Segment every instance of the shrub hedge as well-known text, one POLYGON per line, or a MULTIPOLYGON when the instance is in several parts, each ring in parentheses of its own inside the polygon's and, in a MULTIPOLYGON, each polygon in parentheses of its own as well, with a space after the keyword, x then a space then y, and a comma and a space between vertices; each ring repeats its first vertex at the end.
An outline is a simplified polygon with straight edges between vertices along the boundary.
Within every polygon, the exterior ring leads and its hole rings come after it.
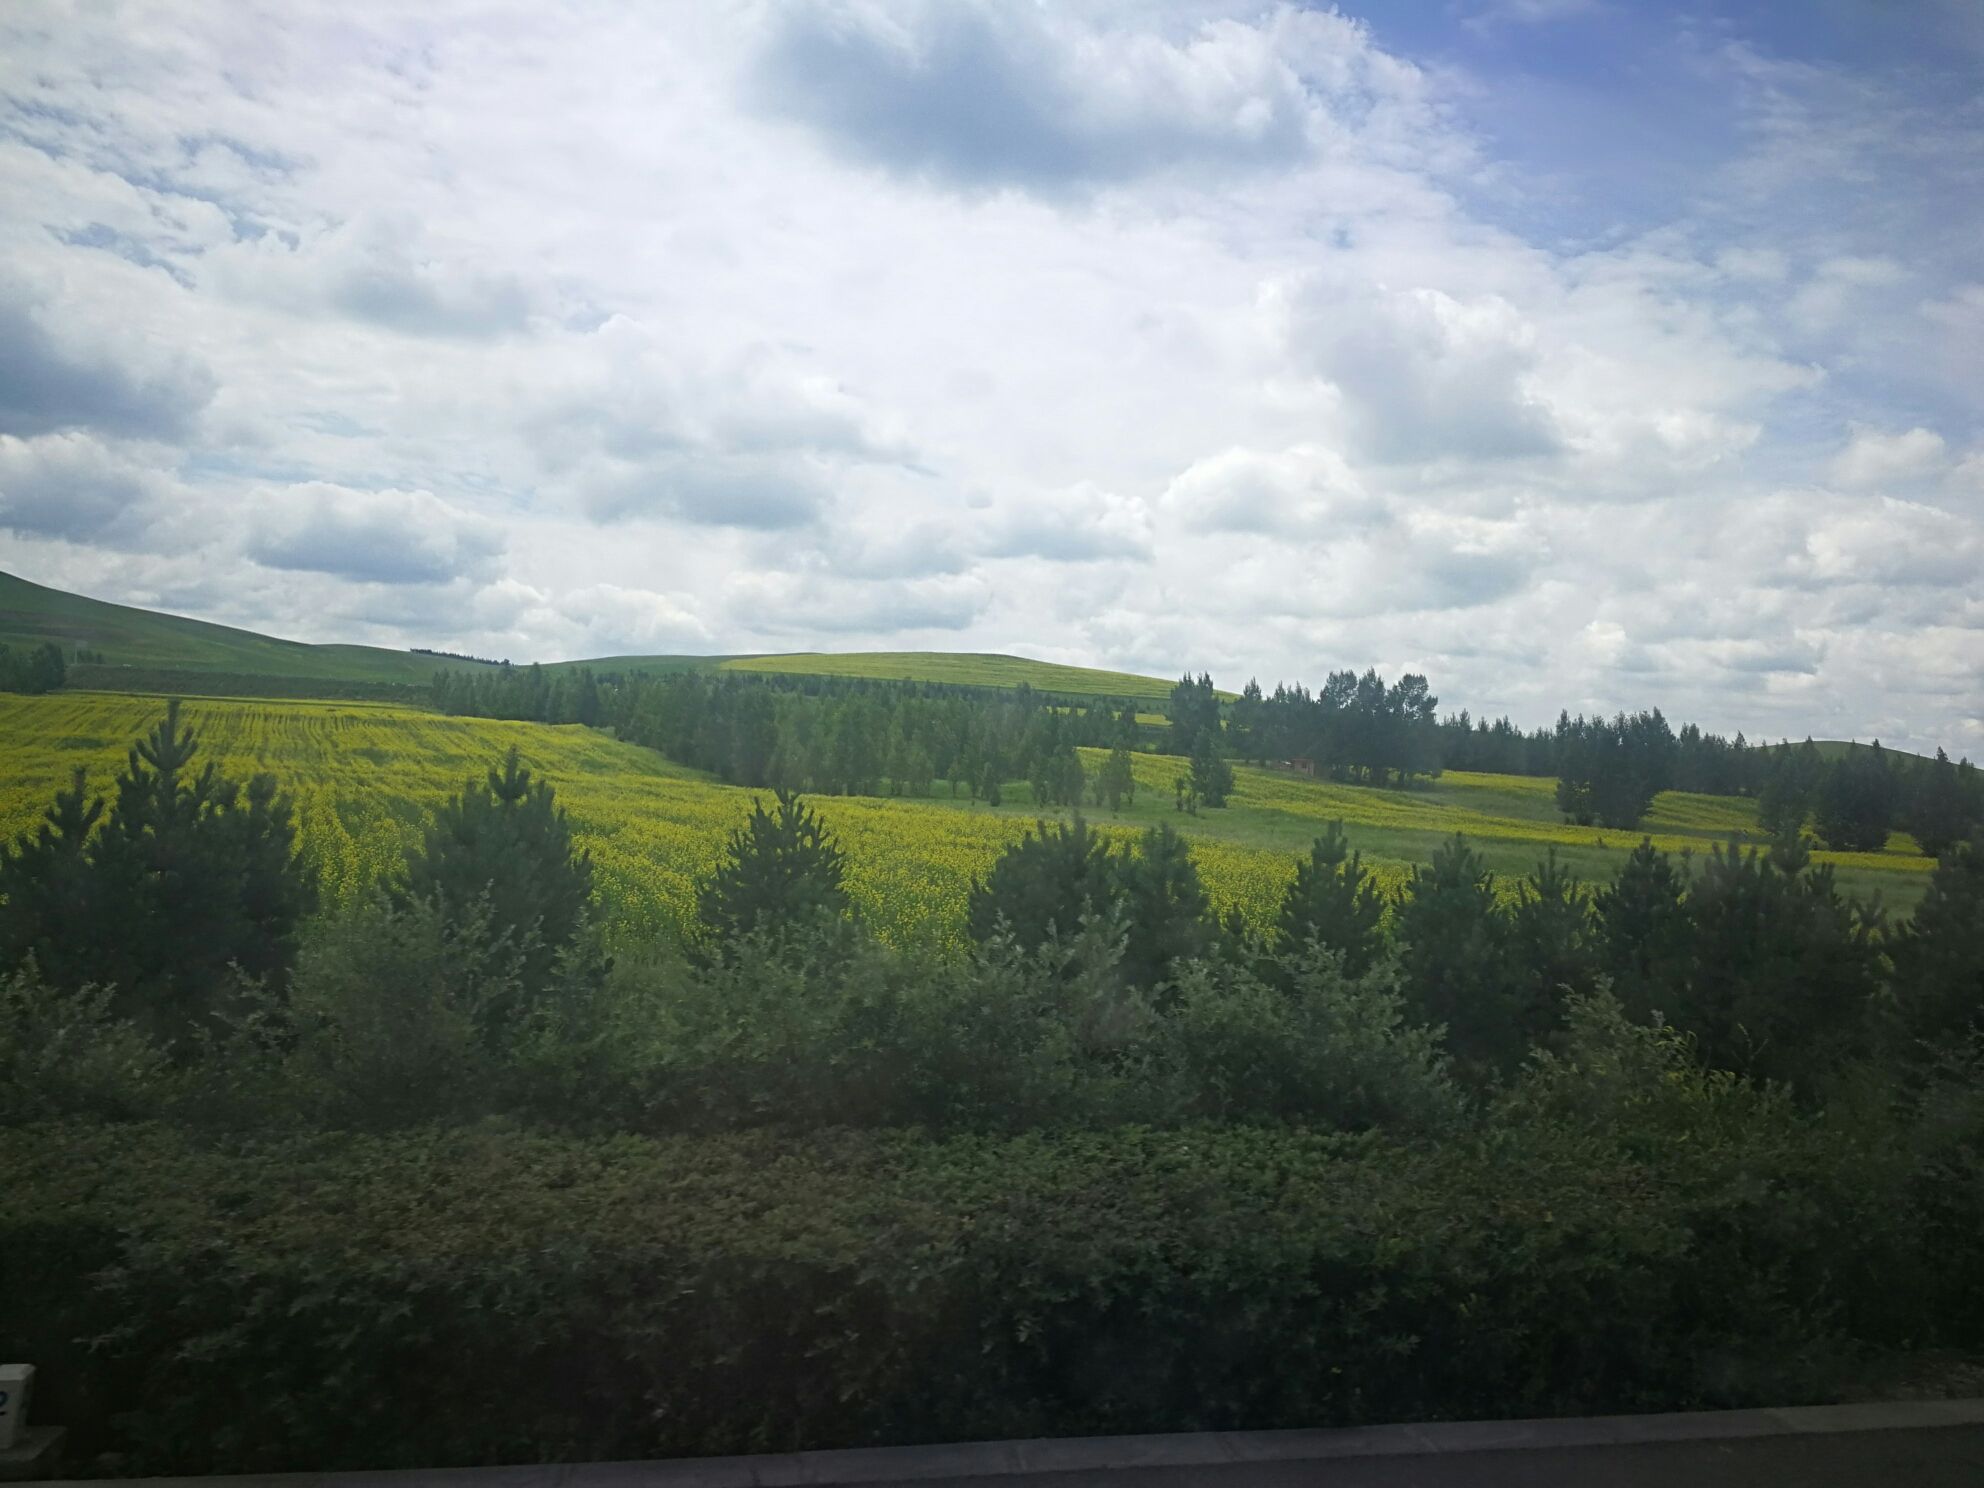
POLYGON ((1922 1247, 1949 1244, 1948 1214, 1916 1221, 1918 1171, 1873 1141, 1843 1155, 1841 1137, 1789 1112, 1687 1123, 1658 1151, 1637 1151, 1600 1115, 1583 1125, 1515 1113, 1492 1134, 1425 1147, 1382 1136, 1216 1127, 936 1137, 909 1131, 612 1136, 531 1132, 510 1123, 242 1139, 153 1125, 42 1124, 0 1131, 0 1351, 41 1365, 43 1418, 68 1423, 92 1472, 201 1473, 657 1456, 1038 1434, 1246 1428, 1819 1399, 1855 1341, 1921 1342, 1949 1300, 1927 1281, 1895 1291, 1893 1277, 1948 1278, 1922 1247))

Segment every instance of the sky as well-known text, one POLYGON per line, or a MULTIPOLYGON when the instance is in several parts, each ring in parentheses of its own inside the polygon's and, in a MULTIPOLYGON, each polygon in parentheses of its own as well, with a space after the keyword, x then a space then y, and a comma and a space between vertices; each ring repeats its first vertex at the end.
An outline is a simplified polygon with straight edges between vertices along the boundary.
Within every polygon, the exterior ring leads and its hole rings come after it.
POLYGON ((0 568, 49 585, 306 640, 428 646, 520 660, 623 654, 889 649, 997 651, 1154 674, 1319 683, 1335 668, 1424 672, 1443 707, 1540 725, 1570 711, 1652 708, 1730 734, 1861 738, 1984 758, 1984 7, 1967 0, 1680 6, 1627 0, 1405 0, 1339 9, 1173 0, 703 3, 10 4, 0 9, 0 568))

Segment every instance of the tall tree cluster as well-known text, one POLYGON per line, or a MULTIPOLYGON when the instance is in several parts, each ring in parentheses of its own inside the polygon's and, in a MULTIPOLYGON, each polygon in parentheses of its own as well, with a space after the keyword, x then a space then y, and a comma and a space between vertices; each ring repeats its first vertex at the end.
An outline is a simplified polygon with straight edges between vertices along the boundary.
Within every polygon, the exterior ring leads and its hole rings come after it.
POLYGON ((1596 822, 1611 828, 1630 829, 1637 826, 1660 791, 1671 787, 1675 749, 1675 736, 1658 709, 1633 715, 1619 714, 1612 719, 1560 716, 1556 729, 1558 761, 1557 805, 1566 818, 1583 826, 1596 822))
POLYGON ((1795 747, 1788 743, 1764 751, 1764 774, 1758 797, 1758 823, 1773 837, 1794 841, 1808 831, 1830 850, 1882 852, 1893 830, 1907 831, 1927 855, 1937 857, 1984 826, 1984 777, 1970 761, 1952 762, 1941 749, 1932 760, 1892 754, 1875 741, 1871 746, 1852 745, 1828 759, 1810 739, 1795 747))
POLYGON ((1313 694, 1300 684, 1278 684, 1268 695, 1252 680, 1233 706, 1230 733, 1232 752, 1253 762, 1306 760, 1316 771, 1339 779, 1379 785, 1439 775, 1443 765, 1437 704, 1425 677, 1407 673, 1388 685, 1374 668, 1361 674, 1345 670, 1330 673, 1322 690, 1313 694))
POLYGON ((51 642, 29 649, 18 649, 0 643, 0 692, 39 695, 60 689, 67 681, 67 664, 60 648, 51 642))
POLYGON ((266 773, 240 785, 210 763, 194 768, 198 742, 174 699, 162 721, 130 750, 111 803, 90 795, 83 771, 55 799, 36 833, 0 850, 0 965, 17 966, 31 959, 45 984, 71 991, 92 983, 114 988, 116 1010, 163 1042, 182 1047, 224 1012, 241 976, 279 987, 294 963, 298 925, 316 903, 315 875, 297 852, 290 802, 266 773))

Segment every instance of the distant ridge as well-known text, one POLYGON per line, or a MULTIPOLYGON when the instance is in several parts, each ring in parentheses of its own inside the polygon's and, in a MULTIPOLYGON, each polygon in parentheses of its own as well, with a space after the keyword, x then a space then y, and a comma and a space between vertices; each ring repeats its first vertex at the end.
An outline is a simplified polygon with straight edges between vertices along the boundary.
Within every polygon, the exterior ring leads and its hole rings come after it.
MULTIPOLYGON (((348 644, 309 644, 74 594, 0 572, 0 643, 32 646, 53 640, 72 658, 79 647, 102 654, 102 663, 74 667, 74 685, 115 690, 230 692, 251 696, 278 689, 285 695, 308 695, 313 683, 342 694, 354 688, 397 692, 427 685, 438 670, 485 670, 487 663, 429 653, 348 644)), ((1004 688, 1026 684, 1041 692, 1142 700, 1168 697, 1171 680, 991 653, 901 652, 803 653, 712 656, 615 656, 559 662, 550 665, 649 674, 711 669, 912 681, 1004 688)))

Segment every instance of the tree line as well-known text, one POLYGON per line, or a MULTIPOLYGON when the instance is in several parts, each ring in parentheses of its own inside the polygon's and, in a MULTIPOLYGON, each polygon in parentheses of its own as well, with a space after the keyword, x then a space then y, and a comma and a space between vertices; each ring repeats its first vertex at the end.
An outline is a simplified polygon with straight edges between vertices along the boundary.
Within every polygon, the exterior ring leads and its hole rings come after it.
POLYGON ((31 649, 18 649, 0 642, 0 692, 39 695, 60 689, 67 681, 67 664, 60 647, 48 642, 31 649))
POLYGON ((1984 797, 1973 765, 1854 749, 1828 762, 1812 743, 1763 745, 1669 724, 1659 709, 1610 717, 1561 714, 1554 728, 1524 733, 1506 719, 1440 718, 1426 678, 1409 673, 1389 683, 1374 670, 1333 672, 1320 692, 1280 683, 1269 693, 1251 680, 1236 698, 1222 698, 1209 674, 1182 676, 1165 701, 1163 725, 1141 722, 1134 702, 957 685, 686 670, 659 677, 506 666, 483 674, 442 673, 432 683, 435 704, 450 713, 601 726, 732 784, 826 794, 925 795, 937 787, 998 805, 1014 781, 1028 782, 1041 806, 1115 805, 1135 792, 1122 751, 1180 755, 1191 762, 1178 784, 1180 809, 1223 806, 1233 787, 1231 761, 1289 765, 1340 781, 1407 788, 1449 768, 1557 777, 1556 803, 1567 821, 1632 831, 1664 790, 1756 797, 1766 832, 1794 837, 1807 827, 1829 848, 1878 852, 1894 828, 1910 831, 1932 856, 1984 817, 1984 797), (1084 775, 1077 748, 1109 748, 1112 760, 1101 774, 1084 775))

